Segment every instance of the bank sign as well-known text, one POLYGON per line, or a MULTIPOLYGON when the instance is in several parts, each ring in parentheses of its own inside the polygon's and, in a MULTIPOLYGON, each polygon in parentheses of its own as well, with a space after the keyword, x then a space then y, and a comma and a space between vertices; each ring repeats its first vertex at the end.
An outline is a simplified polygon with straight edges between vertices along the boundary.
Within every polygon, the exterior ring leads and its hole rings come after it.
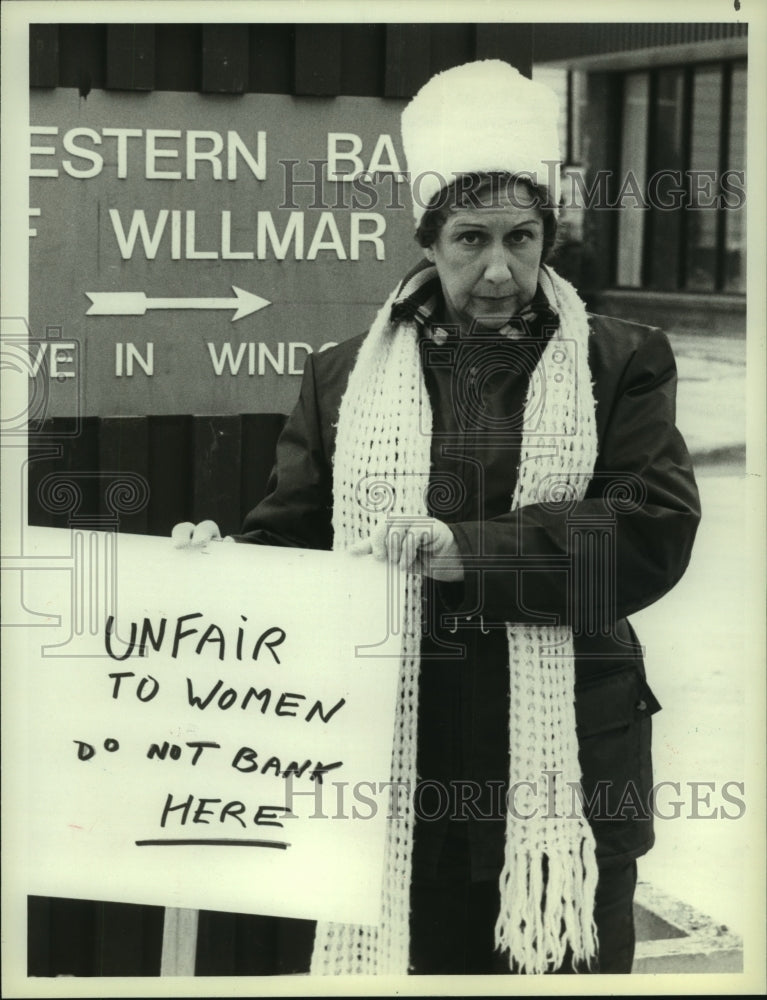
POLYGON ((92 91, 85 100, 74 89, 31 93, 30 162, 30 376, 49 378, 49 415, 218 414, 289 411, 295 401, 306 356, 364 331, 394 285, 418 259, 398 120, 404 102, 370 98, 297 98, 280 95, 213 96, 171 92, 144 94, 92 91))

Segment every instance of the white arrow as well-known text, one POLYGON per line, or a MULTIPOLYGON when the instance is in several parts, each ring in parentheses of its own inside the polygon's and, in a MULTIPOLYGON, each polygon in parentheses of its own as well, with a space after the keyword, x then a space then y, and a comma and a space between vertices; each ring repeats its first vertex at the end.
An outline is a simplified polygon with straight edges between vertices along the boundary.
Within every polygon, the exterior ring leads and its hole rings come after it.
POLYGON ((231 322, 249 315, 271 304, 270 301, 235 286, 231 286, 236 298, 148 298, 144 292, 99 292, 85 293, 92 303, 85 315, 92 316, 143 316, 150 309, 193 309, 197 310, 224 309, 235 309, 231 322))

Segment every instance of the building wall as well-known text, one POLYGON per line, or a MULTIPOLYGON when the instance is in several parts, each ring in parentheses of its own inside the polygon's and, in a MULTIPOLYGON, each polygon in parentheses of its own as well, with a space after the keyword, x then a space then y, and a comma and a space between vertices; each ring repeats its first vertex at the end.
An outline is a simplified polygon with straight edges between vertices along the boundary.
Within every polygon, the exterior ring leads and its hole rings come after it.
POLYGON ((565 39, 561 26, 554 27, 537 47, 533 75, 558 86, 568 99, 565 176, 573 179, 571 206, 563 211, 564 245, 559 267, 576 283, 593 309, 664 327, 668 331, 745 335, 746 217, 745 151, 747 47, 746 25, 717 25, 575 26, 571 39, 565 39))
POLYGON ((632 59, 640 63, 657 56, 669 62, 669 52, 675 60, 678 48, 691 53, 693 45, 699 52, 706 46, 738 43, 747 37, 748 25, 734 18, 728 22, 683 22, 601 23, 593 22, 549 24, 536 27, 534 59, 536 64, 557 62, 570 67, 592 65, 617 65, 620 60, 632 59))
POLYGON ((302 96, 369 96, 396 98, 411 97, 432 74, 473 59, 504 58, 529 76, 532 62, 532 24, 249 24, 176 24, 154 25, 99 24, 33 25, 30 32, 30 81, 32 88, 75 87, 82 89, 172 90, 211 93, 275 93, 302 96))

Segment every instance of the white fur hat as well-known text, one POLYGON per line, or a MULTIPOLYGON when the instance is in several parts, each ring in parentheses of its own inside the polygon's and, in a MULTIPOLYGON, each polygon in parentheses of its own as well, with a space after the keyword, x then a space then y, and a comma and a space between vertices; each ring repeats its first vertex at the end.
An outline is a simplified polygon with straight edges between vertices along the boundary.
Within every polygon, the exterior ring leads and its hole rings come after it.
POLYGON ((415 220, 417 226, 430 200, 460 174, 482 171, 504 171, 529 177, 536 184, 548 186, 554 207, 558 205, 560 194, 560 154, 557 124, 559 103, 552 89, 523 76, 517 69, 500 60, 480 60, 455 67, 436 75, 425 84, 403 111, 401 122, 402 139, 409 172, 415 220))

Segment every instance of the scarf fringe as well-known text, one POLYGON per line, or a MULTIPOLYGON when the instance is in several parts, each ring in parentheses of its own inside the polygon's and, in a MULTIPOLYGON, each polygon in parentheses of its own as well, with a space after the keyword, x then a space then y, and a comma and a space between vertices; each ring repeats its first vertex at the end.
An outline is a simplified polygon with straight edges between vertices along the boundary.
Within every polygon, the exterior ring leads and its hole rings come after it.
POLYGON ((501 904, 495 932, 496 948, 510 954, 510 965, 522 974, 542 974, 559 968, 566 960, 568 947, 572 955, 573 966, 590 965, 596 953, 597 943, 593 909, 598 873, 589 832, 583 835, 579 848, 553 849, 546 855, 530 850, 515 852, 501 879, 501 904))

